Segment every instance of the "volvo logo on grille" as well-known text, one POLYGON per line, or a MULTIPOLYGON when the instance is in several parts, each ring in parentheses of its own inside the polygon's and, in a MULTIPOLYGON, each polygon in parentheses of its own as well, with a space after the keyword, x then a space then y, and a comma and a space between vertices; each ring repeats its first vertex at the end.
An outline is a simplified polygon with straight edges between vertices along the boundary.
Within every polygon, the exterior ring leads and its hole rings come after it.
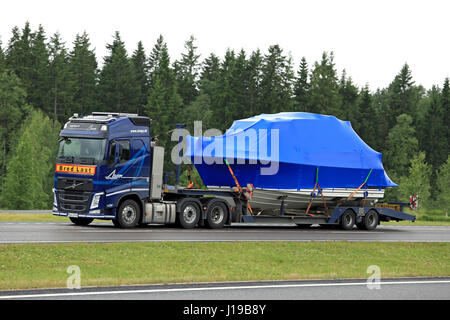
POLYGON ((70 189, 70 188, 74 189, 79 186, 84 184, 82 183, 84 182, 79 183, 73 182, 73 184, 65 187, 65 189, 70 189))

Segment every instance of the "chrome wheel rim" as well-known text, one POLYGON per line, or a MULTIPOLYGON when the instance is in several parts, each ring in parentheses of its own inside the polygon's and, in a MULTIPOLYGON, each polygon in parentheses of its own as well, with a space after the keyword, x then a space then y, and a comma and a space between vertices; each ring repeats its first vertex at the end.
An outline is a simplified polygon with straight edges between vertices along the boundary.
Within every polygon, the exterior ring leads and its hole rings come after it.
POLYGON ((127 205, 123 210, 123 218, 126 223, 129 224, 133 223, 135 221, 137 213, 134 207, 130 205, 127 205))
POLYGON ((222 207, 218 206, 217 206, 213 208, 211 212, 211 219, 214 224, 220 224, 224 218, 224 212, 222 207))
POLYGON ((183 218, 186 223, 190 224, 194 222, 197 216, 197 211, 194 205, 188 205, 184 208, 183 213, 183 218))

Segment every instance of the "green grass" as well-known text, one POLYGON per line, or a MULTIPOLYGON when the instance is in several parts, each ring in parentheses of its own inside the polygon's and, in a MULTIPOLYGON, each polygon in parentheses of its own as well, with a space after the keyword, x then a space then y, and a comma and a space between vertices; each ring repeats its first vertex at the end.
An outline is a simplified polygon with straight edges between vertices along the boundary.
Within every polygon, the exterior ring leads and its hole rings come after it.
POLYGON ((49 222, 68 221, 68 218, 66 217, 53 216, 52 214, 44 214, 38 213, 34 214, 24 213, 0 213, 0 222, 9 221, 18 221, 33 222, 38 221, 45 222, 49 222))
POLYGON ((69 276, 66 271, 70 265, 78 265, 81 269, 81 286, 88 286, 164 283, 265 280, 355 278, 368 278, 366 271, 369 265, 379 265, 382 277, 450 276, 450 243, 363 243, 341 242, 237 242, 229 243, 163 242, 161 243, 135 243, 93 244, 80 243, 60 244, 10 244, 0 245, 0 289, 14 289, 64 287, 69 276))

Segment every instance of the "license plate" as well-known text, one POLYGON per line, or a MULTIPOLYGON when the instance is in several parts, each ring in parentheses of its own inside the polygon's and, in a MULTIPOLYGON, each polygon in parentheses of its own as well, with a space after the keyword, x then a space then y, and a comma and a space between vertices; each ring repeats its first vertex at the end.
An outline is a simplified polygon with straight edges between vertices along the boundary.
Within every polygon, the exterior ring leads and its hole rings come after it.
POLYGON ((74 218, 78 218, 78 214, 76 213, 69 213, 69 215, 67 216, 74 218))

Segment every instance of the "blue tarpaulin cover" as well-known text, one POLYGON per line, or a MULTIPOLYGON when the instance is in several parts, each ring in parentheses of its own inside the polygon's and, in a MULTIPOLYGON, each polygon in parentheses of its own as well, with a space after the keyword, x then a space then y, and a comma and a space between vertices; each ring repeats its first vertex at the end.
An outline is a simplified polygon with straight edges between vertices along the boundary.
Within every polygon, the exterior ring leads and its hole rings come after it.
POLYGON ((294 189, 313 188, 317 178, 321 188, 358 188, 368 176, 366 187, 393 187, 397 186, 387 175, 382 164, 382 154, 371 149, 354 131, 349 121, 342 121, 333 116, 299 112, 284 112, 276 114, 264 114, 236 121, 223 135, 211 137, 199 137, 187 136, 187 149, 185 155, 191 159, 205 184, 209 186, 235 186, 235 183, 223 159, 227 159, 237 179, 242 186, 252 183, 256 188, 277 189, 294 189))

